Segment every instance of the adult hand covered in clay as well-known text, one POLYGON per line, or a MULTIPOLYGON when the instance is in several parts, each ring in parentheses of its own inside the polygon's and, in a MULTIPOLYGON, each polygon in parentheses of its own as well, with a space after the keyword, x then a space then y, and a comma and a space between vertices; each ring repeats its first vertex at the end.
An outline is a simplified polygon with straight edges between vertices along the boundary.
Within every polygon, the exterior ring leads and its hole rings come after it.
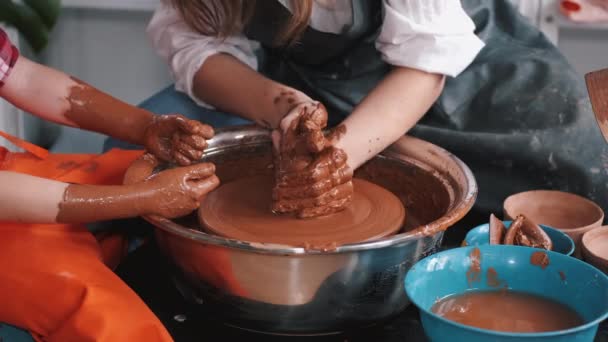
POLYGON ((153 120, 147 127, 144 134, 144 146, 153 154, 163 161, 168 162, 175 162, 180 165, 185 166, 197 161, 202 157, 204 150, 207 146, 207 139, 211 139, 214 134, 213 127, 194 120, 190 120, 181 115, 162 115, 160 116, 154 116, 153 120))
POLYGON ((352 178, 353 174, 347 164, 347 156, 344 151, 333 146, 342 131, 338 128, 326 136, 323 131, 327 124, 327 112, 324 106, 317 102, 308 102, 297 105, 282 121, 279 130, 273 131, 275 175, 275 185, 273 191, 273 213, 295 213, 298 218, 308 218, 328 215, 342 210, 352 201, 353 191, 352 178))

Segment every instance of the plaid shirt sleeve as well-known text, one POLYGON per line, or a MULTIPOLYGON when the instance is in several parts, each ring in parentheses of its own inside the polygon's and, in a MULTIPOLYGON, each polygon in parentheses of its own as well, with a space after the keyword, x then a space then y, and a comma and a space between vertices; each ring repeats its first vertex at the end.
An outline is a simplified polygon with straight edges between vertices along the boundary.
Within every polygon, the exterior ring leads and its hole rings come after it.
POLYGON ((9 75, 19 56, 19 52, 17 48, 12 44, 7 34, 4 30, 0 29, 0 87, 4 86, 4 83, 9 75))

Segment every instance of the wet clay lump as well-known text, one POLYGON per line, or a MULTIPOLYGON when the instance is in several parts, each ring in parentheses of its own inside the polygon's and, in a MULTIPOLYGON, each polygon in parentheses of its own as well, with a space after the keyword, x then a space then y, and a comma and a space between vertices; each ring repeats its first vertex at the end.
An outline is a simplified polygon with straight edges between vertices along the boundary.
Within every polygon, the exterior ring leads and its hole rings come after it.
POLYGON ((283 130, 273 132, 273 138, 278 146, 274 151, 274 159, 275 181, 273 185, 272 202, 272 211, 276 213, 293 213, 299 218, 311 218, 334 214, 347 208, 353 202, 353 172, 348 166, 346 152, 333 146, 347 130, 344 126, 339 126, 326 135, 324 131, 327 125, 327 112, 324 106, 318 103, 305 103, 298 106, 282 121, 281 126, 285 126, 283 130))
POLYGON ((353 179, 355 191, 352 202, 346 209, 331 215, 309 219, 302 219, 289 215, 278 215, 271 212, 273 178, 269 176, 255 176, 235 180, 221 186, 206 197, 199 210, 200 225, 214 234, 247 242, 274 243, 314 249, 325 249, 345 244, 366 241, 389 236, 399 231, 404 224, 406 212, 399 198, 389 191, 370 182, 360 179, 353 179))
POLYGON ((583 324, 581 317, 573 310, 563 304, 537 296, 520 292, 499 290, 501 291, 474 291, 460 295, 447 297, 435 303, 431 309, 435 313, 449 320, 466 325, 495 331, 525 333, 544 332, 568 329, 583 324))
POLYGON ((553 250, 553 244, 551 239, 541 227, 523 215, 518 215, 511 225, 509 229, 506 228, 502 221, 499 220, 492 214, 490 218, 489 229, 490 244, 499 244, 524 246, 549 250, 553 250))

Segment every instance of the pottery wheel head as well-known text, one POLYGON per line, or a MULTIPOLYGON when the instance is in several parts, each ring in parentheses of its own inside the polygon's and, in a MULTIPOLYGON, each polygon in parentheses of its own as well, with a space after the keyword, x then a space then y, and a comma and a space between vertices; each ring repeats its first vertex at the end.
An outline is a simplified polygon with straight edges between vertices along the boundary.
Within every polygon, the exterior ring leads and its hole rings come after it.
POLYGON ((377 239, 397 233, 405 224, 406 212, 401 200, 391 192, 373 183, 357 178, 353 179, 355 191, 352 203, 347 209, 332 215, 309 219, 300 219, 286 215, 275 215, 270 211, 271 203, 272 176, 257 176, 239 179, 221 186, 206 197, 199 210, 199 220, 202 228, 211 233, 229 238, 250 242, 283 244, 297 247, 322 248, 377 239))

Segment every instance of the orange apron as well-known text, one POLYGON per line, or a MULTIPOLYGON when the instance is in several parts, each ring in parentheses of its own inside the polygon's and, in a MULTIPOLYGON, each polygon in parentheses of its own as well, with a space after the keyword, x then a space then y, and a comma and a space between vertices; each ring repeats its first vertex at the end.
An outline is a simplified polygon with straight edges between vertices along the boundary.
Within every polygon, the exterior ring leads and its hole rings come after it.
MULTIPOLYGON (((96 238, 83 225, 51 224, 28 224, 0 223, 0 321, 28 330, 39 341, 94 341, 98 342, 135 341, 172 341, 171 337, 158 319, 143 302, 109 267, 115 267, 126 251, 126 242, 121 236, 113 235, 96 238)), ((101 155, 79 154, 51 154, 44 149, 0 132, 2 136, 28 152, 15 153, 0 147, 0 170, 8 170, 71 183, 106 185, 121 184, 123 175, 130 164, 144 152, 140 151, 112 150, 101 155)))

